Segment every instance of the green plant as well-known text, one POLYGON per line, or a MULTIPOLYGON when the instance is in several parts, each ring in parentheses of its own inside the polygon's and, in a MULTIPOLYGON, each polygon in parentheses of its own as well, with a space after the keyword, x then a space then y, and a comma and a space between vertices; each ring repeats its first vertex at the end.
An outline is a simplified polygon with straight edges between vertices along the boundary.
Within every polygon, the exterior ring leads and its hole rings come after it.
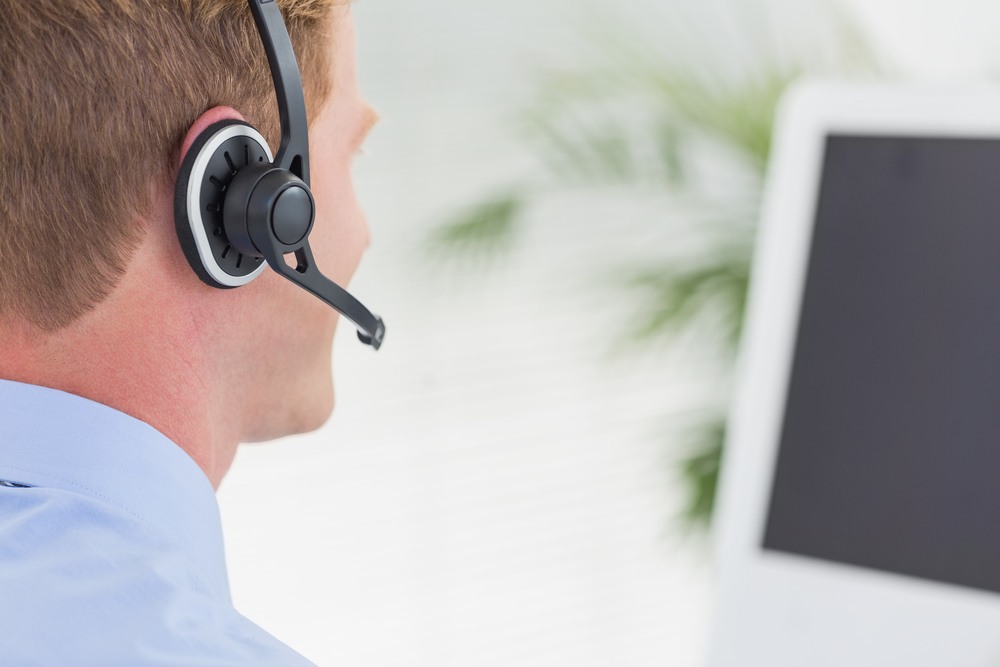
POLYGON ((767 35, 755 66, 741 69, 723 59, 714 64, 699 63, 676 53, 664 53, 635 37, 622 33, 607 40, 599 62, 575 70, 546 73, 535 101, 521 114, 519 125, 545 168, 537 183, 508 185, 439 227, 430 239, 433 249, 444 256, 492 255, 511 248, 526 205, 552 191, 603 188, 651 189, 666 192, 665 205, 683 210, 703 241, 687 254, 628 271, 621 288, 640 293, 644 302, 624 334, 634 346, 662 340, 677 341, 680 334, 697 331, 696 343, 720 358, 717 397, 699 420, 682 434, 684 452, 677 465, 689 491, 683 517, 690 526, 706 526, 711 519, 724 439, 730 372, 742 325, 755 230, 770 148, 776 107, 789 85, 802 75, 814 73, 875 73, 875 60, 850 22, 840 19, 827 28, 831 53, 778 58, 778 35, 767 35), (710 176, 703 173, 706 159, 717 167, 710 176))

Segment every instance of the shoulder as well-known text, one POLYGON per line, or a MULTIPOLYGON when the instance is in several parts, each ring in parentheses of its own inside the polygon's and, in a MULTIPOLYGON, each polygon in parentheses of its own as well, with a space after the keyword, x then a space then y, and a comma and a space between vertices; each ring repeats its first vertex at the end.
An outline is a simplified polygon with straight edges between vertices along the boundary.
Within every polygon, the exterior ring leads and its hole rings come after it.
POLYGON ((74 493, 52 489, 0 489, 0 589, 4 602, 0 604, 0 655, 13 664, 165 665, 182 663, 224 665, 306 665, 311 664, 239 614, 227 600, 212 594, 202 575, 183 551, 124 509, 74 493))

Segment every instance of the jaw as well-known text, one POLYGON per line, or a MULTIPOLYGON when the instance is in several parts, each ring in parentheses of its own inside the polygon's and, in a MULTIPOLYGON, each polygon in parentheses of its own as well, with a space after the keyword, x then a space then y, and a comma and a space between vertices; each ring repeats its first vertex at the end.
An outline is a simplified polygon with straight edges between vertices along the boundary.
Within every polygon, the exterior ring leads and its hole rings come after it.
POLYGON ((335 400, 332 363, 333 340, 339 318, 334 311, 314 297, 276 275, 265 275, 268 282, 278 281, 277 302, 271 309, 264 308, 260 302, 249 307, 258 307, 262 313, 270 313, 270 318, 261 317, 258 328, 245 329, 243 370, 248 372, 237 384, 243 388, 231 408, 243 421, 241 442, 260 442, 316 430, 328 421, 333 411, 335 400))

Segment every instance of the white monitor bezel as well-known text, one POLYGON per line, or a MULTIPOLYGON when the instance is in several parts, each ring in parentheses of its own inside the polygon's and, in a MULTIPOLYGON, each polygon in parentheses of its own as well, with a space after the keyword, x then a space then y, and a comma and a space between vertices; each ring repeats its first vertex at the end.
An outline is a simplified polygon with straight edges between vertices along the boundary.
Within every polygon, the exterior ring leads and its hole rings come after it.
POLYGON ((832 134, 888 136, 1000 138, 1000 87, 981 85, 904 85, 903 84, 799 83, 783 102, 778 113, 748 300, 747 314, 719 491, 715 533, 718 574, 718 595, 709 656, 711 667, 863 665, 960 665, 972 667, 1000 666, 1000 595, 862 568, 764 550, 762 542, 814 222, 826 138, 832 134))

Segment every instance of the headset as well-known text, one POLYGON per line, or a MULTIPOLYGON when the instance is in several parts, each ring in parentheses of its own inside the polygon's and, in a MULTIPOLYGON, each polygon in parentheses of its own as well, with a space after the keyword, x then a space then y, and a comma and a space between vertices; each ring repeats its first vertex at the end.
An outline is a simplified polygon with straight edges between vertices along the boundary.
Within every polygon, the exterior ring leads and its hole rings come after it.
POLYGON ((275 0, 248 0, 269 64, 277 98, 281 129, 281 142, 275 159, 262 135, 249 124, 235 120, 224 120, 207 127, 195 140, 182 163, 175 187, 174 206, 175 224, 180 243, 189 264, 202 281, 215 288, 230 289, 249 283, 268 267, 325 302, 354 324, 360 340, 377 351, 385 336, 385 324, 353 296, 322 274, 316 265, 308 240, 315 221, 315 203, 310 187, 307 116, 299 69, 283 17, 275 0), (292 268, 283 257, 293 252, 298 266, 292 268))

